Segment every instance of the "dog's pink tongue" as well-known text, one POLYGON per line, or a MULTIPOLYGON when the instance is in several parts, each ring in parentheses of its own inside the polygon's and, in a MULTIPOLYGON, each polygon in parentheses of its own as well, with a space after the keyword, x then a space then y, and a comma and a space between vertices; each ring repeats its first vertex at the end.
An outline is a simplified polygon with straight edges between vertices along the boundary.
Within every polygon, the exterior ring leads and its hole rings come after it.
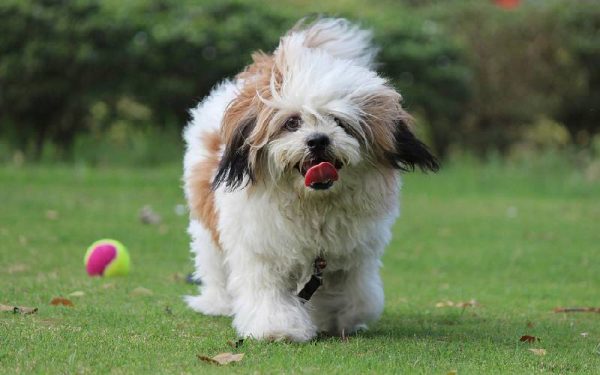
POLYGON ((317 165, 313 166, 306 172, 305 179, 305 186, 309 187, 315 183, 325 183, 329 181, 338 181, 338 174, 336 169, 332 163, 326 162, 322 162, 317 165))

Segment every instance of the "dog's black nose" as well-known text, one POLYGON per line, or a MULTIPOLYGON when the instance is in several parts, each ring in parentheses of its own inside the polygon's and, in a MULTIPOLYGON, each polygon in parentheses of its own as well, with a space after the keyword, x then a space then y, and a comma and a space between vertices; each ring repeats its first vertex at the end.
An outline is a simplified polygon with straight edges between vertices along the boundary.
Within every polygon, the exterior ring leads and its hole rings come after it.
POLYGON ((330 144, 330 140, 328 136, 322 133, 314 133, 309 136, 306 141, 307 145, 311 151, 316 151, 324 149, 330 144))

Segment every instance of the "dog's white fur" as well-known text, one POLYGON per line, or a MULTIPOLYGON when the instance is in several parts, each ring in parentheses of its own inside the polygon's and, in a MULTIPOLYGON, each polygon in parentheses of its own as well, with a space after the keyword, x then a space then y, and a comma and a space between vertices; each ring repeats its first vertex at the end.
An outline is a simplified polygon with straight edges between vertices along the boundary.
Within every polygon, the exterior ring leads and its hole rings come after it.
MULTIPOLYGON (((262 176, 252 180, 246 175, 242 188, 232 189, 220 184, 214 191, 214 203, 218 219, 216 228, 220 243, 216 243, 208 227, 197 217, 192 216, 189 227, 192 251, 195 255, 195 274, 202 282, 201 295, 185 297, 188 305, 196 311, 209 315, 233 315, 233 324, 240 336, 262 339, 309 341, 319 332, 334 334, 352 334, 380 316, 385 301, 379 272, 382 254, 391 237, 391 227, 399 213, 398 200, 400 177, 396 170, 376 160, 373 137, 364 119, 378 114, 365 112, 363 105, 381 92, 392 93, 400 98, 372 68, 376 50, 370 44, 371 34, 341 19, 321 19, 306 27, 298 27, 284 36, 273 56, 281 74, 278 86, 272 77, 270 96, 259 100, 275 114, 265 124, 269 136, 266 141, 251 146, 264 150, 263 157, 250 161, 251 167, 263 168, 262 176), (293 166, 309 157, 305 138, 316 132, 326 134, 331 140, 331 154, 345 165, 339 172, 339 180, 329 190, 314 190, 304 186, 304 178, 293 166), (327 260, 323 284, 308 303, 303 304, 296 294, 311 277, 314 259, 321 254, 327 260), (280 132, 281 123, 291 115, 300 115, 303 123, 297 131, 280 132), (334 115, 354 131, 352 136, 335 122, 334 115)), ((198 164, 210 156, 203 141, 207 132, 221 132, 225 113, 247 83, 248 77, 223 82, 191 112, 193 118, 184 133, 187 146, 184 162, 185 193, 188 200, 198 199, 192 181, 198 164)))

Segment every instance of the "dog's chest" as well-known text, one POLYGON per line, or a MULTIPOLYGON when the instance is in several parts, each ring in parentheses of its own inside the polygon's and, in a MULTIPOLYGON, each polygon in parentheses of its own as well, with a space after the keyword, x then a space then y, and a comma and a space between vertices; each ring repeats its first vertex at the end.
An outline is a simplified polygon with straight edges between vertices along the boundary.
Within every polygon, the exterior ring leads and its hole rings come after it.
POLYGON ((271 264, 279 272, 303 273, 310 269, 316 257, 321 255, 327 260, 327 271, 353 268, 366 257, 379 257, 390 237, 390 228, 397 214, 397 191, 393 189, 376 188, 356 195, 347 194, 338 196, 334 199, 312 200, 303 200, 291 195, 263 194, 246 195, 241 192, 221 195, 218 200, 221 215, 220 220, 220 228, 225 251, 236 249, 245 252, 252 252, 271 264))

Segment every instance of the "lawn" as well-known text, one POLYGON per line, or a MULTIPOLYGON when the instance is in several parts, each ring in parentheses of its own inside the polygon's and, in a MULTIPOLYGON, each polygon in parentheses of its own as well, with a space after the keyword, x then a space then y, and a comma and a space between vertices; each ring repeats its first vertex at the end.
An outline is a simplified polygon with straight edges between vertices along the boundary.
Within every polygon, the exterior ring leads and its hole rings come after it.
POLYGON ((0 167, 0 304, 38 307, 38 313, 27 315, 0 312, 0 373, 200 373, 204 372, 277 373, 409 373, 447 374, 455 369, 458 374, 505 373, 600 373, 600 313, 556 313, 552 309, 562 306, 600 306, 600 183, 586 180, 582 174, 563 167, 508 167, 497 164, 453 163, 436 175, 406 175, 403 191, 403 215, 394 228, 394 238, 387 250, 382 270, 387 302, 382 319, 368 331, 347 339, 325 338, 306 344, 264 343, 247 340, 236 350, 227 343, 236 339, 229 318, 204 317, 184 307, 180 296, 196 292, 194 286, 185 283, 184 277, 191 269, 185 217, 174 208, 183 202, 178 165, 149 169, 92 169, 71 166, 35 167, 0 167), (87 245, 103 236, 123 240, 131 251, 133 270, 124 278, 89 278, 81 262, 87 245), (246 354, 242 361, 221 368, 198 360, 197 355, 211 356, 228 351, 246 354), (141 224, 137 214, 147 204, 163 217, 160 225, 141 224), (75 307, 53 306, 49 302, 58 295, 70 299, 75 307), (532 343, 518 341, 524 334, 540 338, 532 343), (475 306, 447 306, 475 299, 475 306), (528 349, 546 349, 543 356, 528 349))

